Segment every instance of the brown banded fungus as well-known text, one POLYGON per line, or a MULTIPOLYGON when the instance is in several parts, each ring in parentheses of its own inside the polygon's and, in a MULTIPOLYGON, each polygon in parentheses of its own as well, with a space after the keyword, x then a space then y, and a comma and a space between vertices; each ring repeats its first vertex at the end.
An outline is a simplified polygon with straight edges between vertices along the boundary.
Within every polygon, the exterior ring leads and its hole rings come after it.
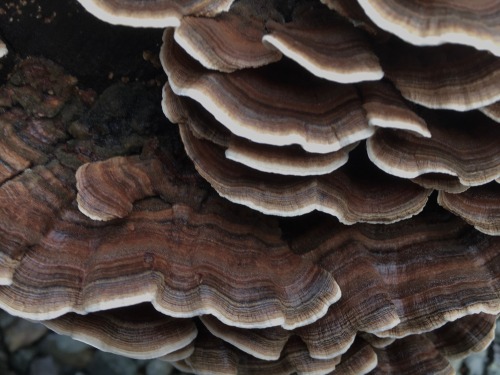
POLYGON ((296 2, 268 1, 79 0, 90 11, 107 22, 167 28, 160 57, 168 78, 162 109, 180 131, 156 118, 152 127, 132 109, 120 127, 96 123, 83 115, 91 103, 76 86, 76 79, 41 60, 21 64, 1 89, 0 138, 0 307, 16 315, 43 321, 50 327, 101 348, 137 358, 160 357, 191 373, 276 374, 452 373, 449 359, 483 349, 491 340, 496 317, 500 312, 500 261, 498 227, 499 131, 492 111, 499 99, 498 2, 485 0, 473 4, 444 0, 439 7, 437 2, 311 0, 296 2), (273 217, 225 200, 216 193, 267 213, 298 217, 273 217), (401 19, 407 30, 396 40, 401 19), (69 101, 81 103, 72 111, 66 107, 69 101))
POLYGON ((480 108, 479 110, 492 119, 498 123, 500 123, 500 102, 496 102, 488 106, 480 108))
POLYGON ((333 81, 343 83, 349 83, 365 81, 378 80, 384 76, 378 60, 363 33, 353 27, 345 20, 339 17, 316 1, 296 5, 292 13, 292 20, 284 24, 270 19, 266 24, 267 33, 262 40, 265 44, 277 49, 285 56, 296 62, 315 75, 333 81))
POLYGON ((329 359, 314 359, 310 357, 307 349, 303 342, 298 338, 294 338, 288 341, 278 359, 269 361, 259 359, 240 351, 226 342, 206 332, 200 332, 196 340, 194 353, 177 366, 182 370, 197 373, 232 374, 271 374, 284 375, 296 373, 301 374, 327 374, 334 370, 341 360, 340 357, 329 359))
POLYGON ((356 147, 357 143, 349 145, 337 151, 328 153, 308 153, 298 145, 282 146, 275 146, 252 142, 231 133, 223 126, 207 111, 192 99, 175 96, 167 82, 163 90, 163 105, 166 115, 172 122, 185 124, 196 138, 202 139, 224 148, 226 158, 243 164, 248 167, 264 172, 286 175, 305 176, 320 175, 332 172, 346 163, 348 159, 348 154, 356 147))
MULTIPOLYGON (((107 226, 98 224, 84 218, 72 207, 58 206, 60 218, 51 223, 51 229, 46 238, 38 244, 36 253, 17 264, 10 288, 2 289, 2 306, 9 311, 15 310, 20 315, 36 319, 50 319, 70 311, 84 313, 151 301, 157 310, 172 317, 189 317, 207 313, 214 314, 226 323, 248 328, 278 325, 291 328, 310 323, 326 313, 328 306, 340 297, 338 287, 329 273, 290 253, 277 237, 266 234, 259 239, 257 227, 219 222, 222 218, 215 201, 205 205, 201 217, 189 206, 181 204, 163 204, 153 200, 155 211, 145 204, 127 216, 127 220, 107 226), (56 268, 62 279, 68 280, 65 288, 58 291, 58 282, 50 277, 56 268), (46 273, 34 273, 37 262, 45 262, 46 273), (128 288, 124 290, 121 284, 122 273, 127 275, 128 288), (258 306, 262 291, 267 294, 265 306, 258 306), (226 233, 239 233, 236 237, 218 233, 218 228, 225 228, 226 233), (55 257, 49 255, 59 248, 69 249, 55 257), (18 300, 17 294, 24 294, 24 301, 30 299, 32 303, 26 304, 18 300), (242 263, 237 251, 244 251, 247 259, 242 263), (290 275, 282 277, 275 273, 278 268, 290 275), (217 286, 227 276, 223 290, 217 286), (203 249, 208 258, 201 257, 202 252, 192 249, 203 249), (268 281, 262 274, 267 269, 269 273, 268 281), (258 260, 261 250, 267 255, 258 260), (119 260, 125 248, 127 256, 119 260), (259 266, 259 273, 251 265, 259 266), (236 268, 226 262, 235 262, 236 268), (29 293, 30 288, 39 292, 29 293), (184 225, 187 219, 192 225, 184 225), (238 245, 231 242, 243 241, 238 245), (179 275, 173 279, 169 275, 179 275)), ((101 196, 88 191, 80 200, 95 202, 95 206, 100 207, 99 198, 118 193, 111 182, 107 187, 105 179, 98 184, 101 196)), ((13 219, 4 218, 3 227, 10 225, 13 219)), ((95 169, 106 168, 96 162, 95 169)), ((26 214, 33 216, 32 210, 26 208, 26 214)), ((90 178, 104 174, 90 173, 90 178)), ((129 162, 133 171, 135 160, 129 162)), ((115 158, 102 163, 113 163, 115 158)), ((79 178, 88 178, 86 173, 79 178)))
POLYGON ((474 314, 451 322, 438 329, 422 335, 412 335, 397 340, 385 348, 375 348, 379 364, 372 374, 420 374, 424 373, 443 374, 456 374, 449 359, 461 358, 468 354, 482 350, 492 341, 494 334, 496 315, 474 314))
POLYGON ((441 192, 454 193, 461 193, 469 189, 469 186, 462 185, 458 177, 450 175, 439 173, 426 173, 410 180, 419 185, 429 189, 433 189, 441 192))
POLYGON ((347 165, 329 174, 318 176, 297 177, 266 174, 241 165, 225 158, 223 150, 206 141, 196 138, 186 126, 179 124, 181 134, 187 153, 193 161, 199 173, 208 180, 218 193, 234 202, 241 203, 264 213, 283 216, 295 216, 318 210, 338 217, 341 222, 351 224, 356 222, 389 223, 413 216, 421 211, 425 205, 430 191, 410 182, 390 176, 371 166, 367 159, 360 163, 366 168, 360 173, 359 167, 347 165), (367 188, 368 181, 374 182, 367 188))
POLYGON ((138 359, 157 358, 161 357, 172 361, 186 358, 190 356, 194 349, 192 343, 198 332, 196 326, 191 319, 176 319, 162 314, 147 304, 140 304, 131 306, 97 312, 84 315, 68 313, 52 320, 42 321, 44 325, 61 334, 69 335, 74 338, 92 345, 102 350, 138 359))
POLYGON ((275 19, 282 22, 284 17, 277 10, 275 6, 278 1, 260 0, 241 0, 234 3, 229 12, 225 12, 213 17, 185 17, 179 26, 175 28, 174 37, 177 43, 194 58, 208 69, 230 72, 239 69, 262 66, 280 60, 282 56, 280 52, 266 47, 262 42, 265 31, 265 25, 268 19, 275 19))
POLYGON ((228 9, 234 0, 191 0, 187 1, 171 0, 155 0, 151 1, 137 0, 77 0, 84 6, 86 10, 102 20, 109 23, 133 26, 138 27, 157 27, 178 26, 183 17, 189 15, 215 15, 228 9))
POLYGON ((368 126, 360 101, 353 87, 329 82, 316 78, 285 62, 281 63, 280 69, 276 70, 269 66, 257 69, 242 70, 226 74, 219 72, 206 70, 182 50, 174 41, 171 30, 166 29, 161 55, 161 60, 169 78, 169 84, 175 94, 192 98, 198 102, 235 135, 260 143, 279 145, 298 144, 308 152, 323 153, 336 151, 348 145, 373 135, 373 129, 368 126), (268 105, 274 102, 276 97, 280 97, 280 106, 268 105), (294 76, 294 82, 289 80, 289 76, 294 76))
POLYGON ((255 357, 268 360, 277 358, 288 339, 293 335, 299 336, 306 344, 312 358, 331 358, 343 354, 350 346, 359 332, 367 332, 380 338, 394 339, 435 330, 448 322, 467 317, 470 313, 483 312, 495 315, 500 306, 496 298, 497 282, 491 286, 489 276, 498 262, 499 239, 479 233, 461 220, 436 207, 409 220, 390 225, 356 224, 350 227, 345 227, 332 219, 315 222, 312 229, 299 234, 290 243, 293 250, 332 273, 344 294, 340 301, 331 306, 326 316, 313 323, 290 332, 277 327, 261 330, 245 330, 226 326, 212 317, 203 317, 202 321, 212 333, 255 357), (479 257, 485 259, 486 264, 470 269, 472 263, 479 257), (482 302, 477 299, 478 293, 486 297, 482 302))
POLYGON ((467 111, 490 105, 500 100, 500 58, 486 51, 478 51, 471 47, 449 44, 436 47, 418 47, 397 41, 392 41, 380 47, 379 52, 383 68, 388 78, 392 81, 406 99, 430 108, 450 109, 460 111, 467 111))
POLYGON ((8 51, 6 44, 0 39, 0 58, 5 57, 3 56, 7 55, 8 51))
POLYGON ((477 112, 472 112, 460 115, 456 114, 452 116, 448 113, 432 113, 427 119, 428 128, 431 134, 431 138, 418 137, 408 132, 400 132, 389 129, 379 129, 375 135, 367 141, 367 151, 372 162, 387 173, 406 178, 413 178, 430 173, 439 173, 447 175, 456 176, 464 186, 473 186, 485 184, 499 177, 500 173, 500 129, 493 121, 477 112))
POLYGON ((359 4, 371 20, 379 27, 401 38, 410 44, 417 45, 439 45, 447 43, 462 44, 474 47, 481 50, 489 51, 495 55, 500 57, 500 4, 495 0, 479 0, 472 2, 465 0, 417 0, 413 1, 397 0, 357 0, 359 4))
POLYGON ((367 82, 360 85, 360 90, 369 125, 377 127, 397 129, 410 131, 425 137, 432 137, 428 129, 425 120, 415 113, 404 100, 399 92, 390 83, 381 81, 376 83, 367 82))
POLYGON ((442 191, 439 192, 438 203, 450 211, 461 217, 466 221, 474 226, 479 231, 492 235, 500 235, 500 187, 495 181, 488 184, 471 188, 466 191, 459 194, 452 194, 442 191))

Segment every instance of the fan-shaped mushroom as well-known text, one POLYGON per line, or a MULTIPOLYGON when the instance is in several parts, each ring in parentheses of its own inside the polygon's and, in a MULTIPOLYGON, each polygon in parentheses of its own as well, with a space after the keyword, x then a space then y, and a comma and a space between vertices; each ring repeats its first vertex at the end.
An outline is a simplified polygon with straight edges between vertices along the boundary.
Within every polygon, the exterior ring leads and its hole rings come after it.
MULTIPOLYGON (((137 120, 133 104, 122 122, 96 123, 95 117, 65 112, 67 102, 80 99, 75 79, 42 59, 21 64, 0 93, 0 306, 17 315, 46 320, 46 324, 103 348, 135 357, 162 357, 189 371, 228 373, 399 373, 452 371, 448 359, 481 349, 491 340, 496 314, 500 313, 498 235, 498 206, 499 154, 494 109, 498 98, 498 57, 491 54, 493 27, 488 16, 481 35, 476 17, 483 15, 487 0, 474 5, 431 2, 405 5, 399 0, 382 0, 376 6, 398 5, 411 18, 405 28, 417 36, 422 20, 438 21, 439 44, 448 41, 450 24, 457 26, 466 46, 448 45, 422 48, 405 44, 379 29, 373 12, 363 13, 374 2, 334 0, 290 2, 264 1, 80 0, 87 8, 109 21, 141 25, 169 24, 161 56, 172 90, 166 86, 163 104, 167 116, 179 126, 187 153, 201 174, 223 195, 273 214, 302 214, 317 208, 340 218, 315 212, 298 219, 270 217, 221 199, 196 173, 183 151, 175 129, 155 117, 156 126, 148 127, 149 115, 137 120), (468 45, 479 34, 487 41, 479 52, 468 45), (448 211, 427 200, 433 188, 438 190, 438 200, 448 211), (428 109, 436 107, 481 112, 457 113, 428 109), (302 176, 278 176, 288 168, 301 171, 302 176), (371 163, 357 144, 366 141, 371 163), (414 14, 417 4, 428 14, 414 14)), ((383 17, 387 25, 394 21, 388 12, 383 17)))
POLYGON ((323 81, 295 68, 284 62, 278 70, 265 67, 253 70, 243 70, 227 74, 206 70, 189 56, 174 42, 171 30, 167 29, 165 33, 161 56, 163 65, 169 77, 169 84, 175 94, 189 97, 199 102, 221 123, 233 133, 258 143, 278 145, 298 144, 309 152, 324 153, 338 150, 373 134, 373 129, 369 127, 358 97, 353 87, 323 81), (268 106, 279 96, 281 103, 277 106, 268 106), (293 81, 288 80, 290 76, 294 77, 293 81))
POLYGON ((482 185, 498 178, 500 171, 500 142, 500 128, 489 119, 478 113, 469 113, 460 115, 447 113, 430 117, 426 120, 432 138, 418 137, 408 132, 400 132, 389 129, 378 129, 376 134, 367 141, 367 150, 371 161, 385 172, 404 178, 414 178, 429 173, 439 173, 458 177, 461 184, 468 186, 482 185))
POLYGON ((44 325, 61 334, 65 334, 99 348, 99 349, 134 358, 143 359, 163 357, 172 360, 180 360, 178 356, 185 358, 189 357, 194 349, 192 343, 197 335, 197 330, 194 322, 189 319, 177 319, 169 317, 160 313, 147 304, 138 305, 125 307, 82 315, 71 313, 66 314, 52 320, 43 321, 44 325))
POLYGON ((500 16, 500 6, 496 1, 482 0, 471 2, 464 0, 425 1, 421 0, 409 2, 404 0, 358 0, 359 4, 374 23, 379 27, 397 36, 414 45, 435 45, 449 43, 462 44, 472 46, 481 50, 491 51, 495 55, 500 56, 500 26, 498 20, 500 16))
POLYGON ((382 46, 379 50, 379 54, 386 76, 392 81, 406 99, 430 108, 440 108, 467 111, 490 105, 500 100, 500 62, 499 58, 486 51, 478 51, 471 47, 449 44, 437 47, 418 47, 394 41, 382 46))
POLYGON ((459 194, 451 194, 440 190, 438 198, 438 203, 450 211, 463 218, 468 222, 476 227, 480 231, 492 235, 500 235, 500 187, 497 183, 493 182, 485 185, 471 188, 466 191, 459 194))
POLYGON ((203 0, 191 0, 187 1, 171 0, 107 0, 78 0, 85 8, 88 11, 97 17, 109 23, 126 25, 140 27, 157 27, 178 26, 183 16, 190 15, 215 15, 228 9, 234 0, 217 0, 213 1, 203 0))
POLYGON ((488 106, 480 108, 479 110, 489 117, 494 120, 498 123, 500 123, 500 102, 496 102, 488 106))
POLYGON ((7 47, 3 41, 1 39, 0 42, 0 58, 5 57, 3 56, 7 55, 8 51, 7 47))
POLYGON ((343 83, 378 80, 382 78, 383 72, 378 60, 362 32, 351 27, 349 23, 317 2, 307 2, 294 8, 291 21, 286 23, 271 20, 266 23, 266 29, 268 33, 262 39, 264 43, 275 48, 289 58, 297 62, 306 69, 315 75, 333 81, 343 83))
MULTIPOLYGON (((416 215, 424 207, 430 192, 414 184, 386 175, 368 167, 361 173, 357 167, 341 168, 327 175, 306 177, 284 176, 271 175, 256 171, 226 159, 222 150, 204 140, 196 139, 185 125, 180 124, 181 135, 188 154, 195 164, 200 174, 211 183, 218 193, 234 202, 241 203, 265 213, 284 216, 294 216, 317 210, 329 213, 337 217, 344 223, 350 224, 361 221, 374 223, 393 222, 416 215), (373 183, 366 189, 368 180, 373 183)), ((369 163, 360 161, 366 167, 369 163)))

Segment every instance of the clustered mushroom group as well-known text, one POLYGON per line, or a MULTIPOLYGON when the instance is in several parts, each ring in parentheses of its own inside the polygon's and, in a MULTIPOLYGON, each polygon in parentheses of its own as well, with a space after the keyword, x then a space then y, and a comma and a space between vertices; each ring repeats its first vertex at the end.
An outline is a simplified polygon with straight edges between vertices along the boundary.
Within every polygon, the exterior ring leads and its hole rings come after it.
POLYGON ((89 11, 106 22, 142 27, 166 27, 160 58, 168 79, 163 91, 162 109, 171 122, 178 124, 185 150, 198 172, 218 194, 206 186, 196 174, 174 172, 167 149, 153 136, 140 155, 118 156, 88 163, 61 156, 72 147, 84 155, 54 117, 68 102, 86 102, 68 75, 55 93, 48 72, 29 68, 0 93, 2 131, 0 138, 0 307, 106 350, 137 358, 164 358, 183 371, 206 374, 452 374, 449 360, 483 349, 492 341, 500 298, 500 0, 214 0, 78 0, 89 11), (28 116, 11 107, 28 96, 32 103, 49 103, 55 112, 41 116, 36 109, 28 116), (33 84, 52 94, 38 96, 33 84), (59 155, 59 160, 47 160, 48 154, 59 155))

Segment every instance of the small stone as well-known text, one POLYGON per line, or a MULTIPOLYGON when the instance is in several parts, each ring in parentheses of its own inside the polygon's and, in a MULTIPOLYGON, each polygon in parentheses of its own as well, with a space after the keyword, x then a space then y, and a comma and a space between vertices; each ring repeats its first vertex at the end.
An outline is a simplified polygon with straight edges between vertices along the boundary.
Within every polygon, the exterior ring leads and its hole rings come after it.
POLYGON ((55 343, 58 349, 61 353, 76 354, 91 349, 89 345, 80 341, 74 339, 69 336, 63 335, 55 335, 57 334, 51 336, 55 339, 55 343))
POLYGON ((11 361, 13 369, 17 371, 20 374, 26 374, 28 371, 31 362, 35 356, 36 356, 37 352, 36 348, 30 347, 31 348, 21 349, 13 353, 11 361))
POLYGON ((173 365, 167 362, 156 359, 149 362, 146 366, 146 375, 170 375, 173 371, 173 365))
POLYGON ((483 374, 485 370, 485 366, 487 359, 487 350, 480 352, 471 355, 465 359, 465 362, 469 370, 469 375, 481 375, 483 374))
POLYGON ((86 372, 93 375, 136 375, 137 371, 139 367, 139 361, 124 357, 109 353, 97 351, 92 361, 86 369, 86 372))
POLYGON ((450 360, 450 363, 455 370, 456 373, 459 374, 464 361, 463 359, 453 359, 455 360, 450 360))
POLYGON ((13 316, 2 310, 0 310, 0 328, 3 329, 4 329, 11 324, 17 319, 13 316))
POLYGON ((52 357, 43 357, 41 358, 37 358, 31 363, 30 370, 30 375, 59 375, 60 373, 59 369, 57 365, 54 361, 52 357))
POLYGON ((494 362, 487 368, 487 370, 486 374, 489 375, 500 375, 500 363, 494 362))
POLYGON ((41 353, 52 356, 59 364, 72 367, 76 369, 83 369, 89 364, 92 359, 95 349, 88 345, 79 341, 75 340, 68 336, 51 333, 40 343, 39 347, 41 353))
POLYGON ((10 352, 14 352, 19 349, 31 345, 37 341, 45 335, 49 331, 46 327, 39 323, 34 323, 21 319, 16 319, 13 323, 8 326, 4 331, 5 339, 5 343, 7 347, 10 352))
POLYGON ((0 374, 6 374, 9 372, 8 361, 8 356, 6 352, 2 351, 0 351, 0 374))

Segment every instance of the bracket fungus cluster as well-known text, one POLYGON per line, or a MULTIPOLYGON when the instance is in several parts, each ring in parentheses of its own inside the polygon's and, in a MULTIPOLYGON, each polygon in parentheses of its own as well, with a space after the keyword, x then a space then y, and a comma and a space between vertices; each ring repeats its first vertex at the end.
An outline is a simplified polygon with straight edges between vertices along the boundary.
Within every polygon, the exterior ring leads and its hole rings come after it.
POLYGON ((185 151, 173 147, 174 129, 144 129, 139 126, 108 129, 85 119, 92 95, 77 88, 76 80, 46 60, 32 59, 20 64, 0 91, 0 307, 106 350, 137 358, 163 358, 182 370, 199 374, 453 374, 450 360, 485 348, 492 339, 500 304, 500 140, 498 105, 500 98, 500 2, 495 0, 461 1, 228 0, 224 1, 124 0, 78 0, 86 9, 107 22, 134 26, 166 28, 160 58, 167 77, 161 107, 167 118, 177 124, 185 151))

